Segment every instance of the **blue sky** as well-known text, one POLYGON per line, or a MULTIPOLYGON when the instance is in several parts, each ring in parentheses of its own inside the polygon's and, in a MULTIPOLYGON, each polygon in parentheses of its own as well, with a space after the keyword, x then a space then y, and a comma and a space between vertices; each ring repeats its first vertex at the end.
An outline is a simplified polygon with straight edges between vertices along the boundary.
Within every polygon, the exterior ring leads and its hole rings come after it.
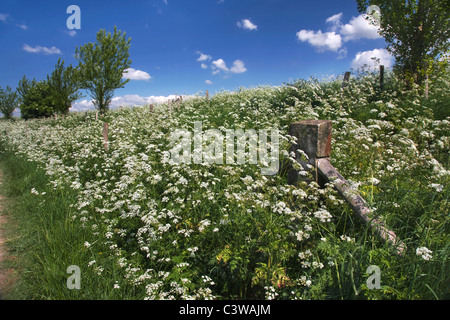
MULTIPOLYGON (((368 24, 357 10, 356 0, 320 0, 314 1, 292 0, 168 0, 92 1, 2 0, 0 7, 0 87, 8 85, 14 88, 23 75, 39 80, 44 79, 53 70, 59 56, 68 64, 78 65, 74 56, 75 48, 88 42, 94 42, 97 31, 101 29, 112 31, 115 25, 131 39, 130 57, 132 64, 127 76, 131 79, 124 88, 116 90, 113 107, 119 105, 146 104, 159 101, 172 95, 189 95, 200 94, 207 90, 211 93, 243 87, 249 88, 264 85, 278 85, 298 79, 307 79, 311 76, 322 78, 340 75, 365 63, 372 63, 371 57, 376 56, 388 67, 392 65, 393 60, 384 49, 386 41, 378 35, 375 27, 368 24), (71 29, 67 28, 67 21, 71 14, 66 11, 70 5, 77 5, 81 12, 81 29, 71 29)), ((88 93, 75 103, 73 110, 92 108, 88 93)))

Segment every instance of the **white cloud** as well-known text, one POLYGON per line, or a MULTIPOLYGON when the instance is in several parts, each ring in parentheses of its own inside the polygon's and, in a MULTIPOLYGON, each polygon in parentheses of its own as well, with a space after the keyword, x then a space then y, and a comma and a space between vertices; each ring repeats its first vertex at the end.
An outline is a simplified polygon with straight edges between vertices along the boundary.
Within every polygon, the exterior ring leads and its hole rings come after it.
POLYGON ((343 13, 342 12, 337 14, 336 14, 326 19, 326 23, 328 23, 332 25, 331 30, 335 32, 339 30, 340 26, 342 25, 341 20, 343 13))
POLYGON ((344 41, 357 40, 365 38, 368 39, 376 39, 381 38, 381 35, 378 33, 379 29, 377 26, 370 24, 368 20, 365 19, 365 15, 360 15, 357 17, 353 17, 348 24, 342 25, 340 28, 340 33, 342 36, 344 41))
POLYGON ((23 46, 23 50, 27 52, 34 53, 41 53, 49 55, 50 54, 61 54, 61 53, 60 49, 57 48, 53 46, 54 47, 49 48, 41 46, 38 46, 32 47, 27 44, 24 44, 23 46))
POLYGON ((375 49, 370 51, 358 52, 352 62, 351 67, 357 69, 363 67, 367 65, 369 69, 373 70, 378 68, 379 65, 383 65, 388 68, 392 66, 394 62, 394 57, 385 49, 375 49), (380 59, 379 63, 371 58, 380 59))
POLYGON ((129 68, 125 70, 124 69, 123 78, 133 80, 147 80, 151 79, 151 76, 146 72, 140 70, 132 69, 134 68, 129 68))
POLYGON ((67 34, 72 37, 75 37, 76 33, 76 31, 74 30, 70 30, 66 31, 67 34))
POLYGON ((226 65, 225 61, 223 59, 219 59, 212 62, 212 68, 214 69, 213 74, 217 74, 221 71, 234 73, 242 73, 247 71, 247 70, 243 61, 238 59, 233 62, 233 66, 229 69, 226 65))
POLYGON ((205 80, 205 84, 211 85, 214 83, 210 80, 205 80))
POLYGON ((202 63, 201 66, 202 69, 206 69, 209 67, 204 63, 202 63))
POLYGON ((349 23, 343 24, 341 21, 344 13, 338 13, 327 18, 326 23, 330 26, 327 32, 307 30, 301 30, 297 33, 297 37, 300 41, 307 42, 314 47, 320 52, 329 51, 333 51, 339 54, 338 59, 341 59, 345 57, 347 53, 347 48, 342 47, 345 42, 363 39, 376 39, 381 38, 378 27, 370 23, 366 18, 367 15, 360 15, 351 19, 349 23))
POLYGON ((240 28, 245 29, 243 30, 248 30, 252 31, 253 30, 257 30, 257 26, 248 19, 244 19, 242 20, 237 22, 237 26, 240 28))
POLYGON ((0 13, 0 21, 1 21, 5 22, 6 20, 9 16, 9 14, 6 14, 0 13))
MULTIPOLYGON (((165 103, 165 102, 179 98, 180 97, 176 95, 162 96, 142 96, 134 94, 132 95, 127 95, 113 98, 109 107, 110 109, 114 109, 121 106, 131 106, 129 107, 138 106, 143 106, 153 104, 165 103)), ((85 100, 78 101, 72 104, 70 111, 82 111, 95 110, 92 100, 83 99, 85 100)), ((189 95, 183 95, 183 100, 189 99, 195 96, 189 95)))
POLYGON ((207 61, 212 59, 213 58, 209 55, 201 53, 203 52, 197 51, 197 55, 198 54, 201 56, 196 60, 199 61, 207 61))
POLYGON ((298 39, 303 42, 307 42, 316 48, 320 52, 328 50, 337 52, 340 47, 341 47, 342 43, 342 39, 340 35, 333 32, 328 32, 322 33, 321 29, 320 31, 305 30, 300 30, 297 34, 298 39))
POLYGON ((229 70, 226 65, 225 61, 223 59, 219 59, 212 62, 213 66, 213 68, 216 68, 223 71, 228 72, 229 70))
POLYGON ((245 67, 244 62, 238 59, 233 62, 233 65, 230 70, 233 73, 242 73, 247 71, 247 69, 245 67))
POLYGON ((28 26, 24 24, 16 24, 16 26, 24 30, 27 30, 28 28, 28 26))
POLYGON ((70 107, 70 111, 78 111, 78 112, 91 110, 95 110, 95 108, 93 102, 85 99, 85 100, 78 101, 73 103, 71 109, 70 107))
POLYGON ((339 22, 343 15, 342 11, 341 13, 336 14, 326 19, 326 22, 329 23, 334 23, 339 22))

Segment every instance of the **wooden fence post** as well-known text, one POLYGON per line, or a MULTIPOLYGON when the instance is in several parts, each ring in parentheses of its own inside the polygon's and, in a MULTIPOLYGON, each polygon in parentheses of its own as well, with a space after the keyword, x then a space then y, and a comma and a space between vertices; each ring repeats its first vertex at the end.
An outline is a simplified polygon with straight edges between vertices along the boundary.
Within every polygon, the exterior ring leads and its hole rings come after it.
POLYGON ((209 93, 207 89, 206 92, 206 99, 209 103, 209 93))
MULTIPOLYGON (((296 122, 291 124, 289 130, 289 135, 297 137, 297 143, 291 147, 291 151, 295 152, 297 161, 301 164, 303 168, 313 167, 313 175, 316 182, 320 185, 324 182, 331 182, 340 195, 345 199, 355 213, 366 223, 383 239, 394 246, 398 254, 402 254, 406 250, 406 246, 402 241, 398 239, 395 233, 387 228, 383 222, 377 217, 372 217, 372 212, 367 203, 360 195, 357 189, 354 189, 346 180, 330 163, 331 149, 331 131, 332 123, 328 120, 305 120, 307 121, 296 122), (308 159, 302 159, 302 153, 305 153, 308 159), (300 150, 304 152, 297 152, 300 150)), ((299 180, 299 174, 292 168, 288 174, 288 183, 292 184, 299 180)))
POLYGON ((104 147, 105 151, 108 151, 108 134, 109 124, 105 122, 103 124, 103 133, 104 147))
MULTIPOLYGON (((309 168, 311 165, 314 169, 313 174, 313 179, 320 184, 323 182, 317 173, 317 159, 331 156, 331 132, 332 122, 329 120, 308 120, 297 122, 291 124, 289 130, 289 135, 297 137, 297 143, 291 146, 291 151, 295 152, 296 159, 307 172, 309 168), (298 150, 302 150, 308 158, 306 160, 302 158, 302 153, 298 152, 298 150)), ((290 170, 288 174, 288 183, 293 184, 299 180, 299 173, 295 170, 290 170)))
POLYGON ((342 84, 341 88, 342 87, 343 88, 347 83, 348 85, 348 83, 350 79, 351 72, 345 72, 344 78, 342 84))
POLYGON ((384 65, 380 65, 380 85, 381 91, 383 91, 384 83, 384 65))
POLYGON ((152 104, 150 104, 150 111, 152 114, 154 107, 154 105, 152 104))

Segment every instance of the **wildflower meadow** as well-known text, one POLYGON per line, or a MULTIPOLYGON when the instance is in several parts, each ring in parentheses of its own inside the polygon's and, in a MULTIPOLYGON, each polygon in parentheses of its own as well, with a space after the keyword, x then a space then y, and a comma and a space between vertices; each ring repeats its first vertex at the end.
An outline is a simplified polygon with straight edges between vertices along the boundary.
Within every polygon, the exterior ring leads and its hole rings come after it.
MULTIPOLYGON (((6 181, 4 188, 15 203, 12 209, 18 217, 16 238, 11 244, 23 262, 16 296, 37 299, 315 299, 449 299, 449 178, 450 123, 449 104, 450 79, 447 73, 431 80, 427 97, 421 88, 404 91, 400 80, 388 73, 381 91, 377 74, 359 73, 344 87, 341 80, 301 80, 276 87, 242 88, 232 92, 224 91, 206 98, 202 93, 177 103, 117 108, 101 116, 93 112, 72 112, 64 117, 29 120, 0 121, 0 157, 6 181), (374 212, 408 247, 401 256, 354 215, 351 209, 330 183, 321 186, 306 179, 292 185, 287 183, 287 170, 294 166, 304 178, 311 174, 300 166, 290 148, 295 139, 287 133, 290 123, 309 119, 332 120, 332 164, 362 195, 374 212), (266 143, 269 148, 277 142, 277 171, 264 175, 262 161, 225 161, 227 141, 222 141, 213 161, 208 161, 208 129, 223 133, 239 130, 261 132, 278 130, 277 141, 269 133, 266 143), (173 134, 177 129, 192 133, 194 147, 195 123, 201 125, 203 161, 175 162, 172 156, 174 145, 173 134), (68 289, 69 266, 80 267, 79 289, 68 289), (379 283, 375 287, 371 281, 373 265, 379 269, 379 283), (109 125, 107 146, 102 135, 103 122, 109 125)), ((234 149, 228 156, 236 160, 241 155, 234 149)))

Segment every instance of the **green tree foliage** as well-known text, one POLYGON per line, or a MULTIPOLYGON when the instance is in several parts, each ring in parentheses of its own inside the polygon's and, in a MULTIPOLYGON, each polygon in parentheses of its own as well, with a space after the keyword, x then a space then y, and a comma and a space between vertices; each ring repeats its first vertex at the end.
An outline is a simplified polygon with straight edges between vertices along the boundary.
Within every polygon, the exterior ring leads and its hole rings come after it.
POLYGON ((379 7, 381 11, 381 29, 380 33, 385 39, 388 45, 387 49, 396 59, 395 69, 400 72, 406 80, 420 85, 431 71, 441 71, 446 64, 445 57, 449 54, 450 44, 449 40, 450 36, 450 5, 448 0, 357 0, 358 8, 360 12, 365 13, 370 5, 375 5, 379 7))
POLYGON ((13 92, 10 86, 7 86, 5 90, 4 90, 0 88, 0 110, 3 114, 5 119, 11 119, 14 111, 18 106, 19 99, 18 96, 17 92, 13 92))
POLYGON ((54 114, 57 109, 57 106, 52 96, 52 89, 47 81, 42 81, 36 82, 35 80, 31 81, 31 82, 24 77, 21 81, 19 86, 21 91, 25 93, 22 96, 22 102, 20 106, 22 118, 27 119, 33 118, 48 117, 54 114))
POLYGON ((68 67, 64 67, 64 62, 59 58, 54 70, 49 77, 47 75, 47 82, 50 88, 52 98, 54 103, 56 107, 56 111, 62 113, 68 113, 72 103, 81 97, 81 95, 78 91, 79 89, 79 85, 76 78, 76 69, 69 65, 68 67))
POLYGON ((96 39, 96 43, 88 43, 80 47, 77 47, 75 53, 79 63, 78 67, 80 83, 82 89, 87 89, 93 98, 95 107, 102 113, 106 112, 109 108, 115 89, 122 88, 130 79, 123 79, 123 74, 124 70, 130 67, 131 63, 129 59, 130 38, 126 40, 126 34, 121 31, 117 31, 117 27, 114 27, 114 34, 101 30, 97 34, 96 39))
POLYGON ((23 77, 19 82, 16 90, 19 96, 19 102, 22 104, 25 98, 25 97, 31 88, 36 85, 37 81, 35 79, 31 80, 28 80, 25 75, 23 77))

